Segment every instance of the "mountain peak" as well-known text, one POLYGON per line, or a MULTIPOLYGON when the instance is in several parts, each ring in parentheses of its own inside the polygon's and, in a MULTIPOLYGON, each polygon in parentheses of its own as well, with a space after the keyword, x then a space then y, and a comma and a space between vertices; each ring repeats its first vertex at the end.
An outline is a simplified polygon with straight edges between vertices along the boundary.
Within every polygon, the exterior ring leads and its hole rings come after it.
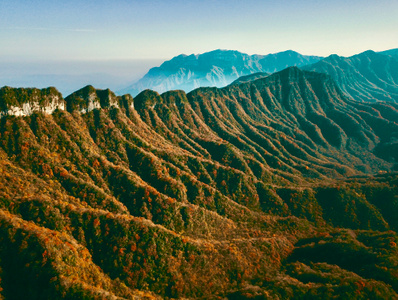
POLYGON ((382 55, 380 54, 379 54, 372 50, 367 50, 363 52, 356 55, 354 55, 354 57, 357 56, 363 56, 372 57, 382 55))
POLYGON ((256 80, 264 78, 270 75, 269 73, 263 72, 258 72, 252 74, 239 77, 238 79, 231 83, 231 85, 239 84, 244 83, 245 83, 256 80))
POLYGON ((163 99, 161 97, 158 92, 151 90, 147 89, 138 94, 134 99, 134 107, 139 111, 150 108, 155 108, 157 104, 163 103, 163 99))
POLYGON ((277 54, 292 55, 301 55, 301 54, 293 50, 289 49, 290 50, 287 50, 280 52, 274 54, 274 55, 277 54))
POLYGON ((282 74, 286 73, 294 75, 302 74, 305 72, 296 66, 290 66, 285 69, 278 72, 278 73, 282 74))
POLYGON ((146 75, 133 85, 128 88, 123 89, 123 93, 130 92, 135 96, 141 91, 147 89, 151 89, 162 93, 168 90, 173 90, 178 89, 188 92, 199 87, 211 86, 220 87, 226 86, 236 80, 240 77, 260 72, 267 73, 272 73, 286 68, 290 66, 301 66, 319 61, 321 57, 302 55, 292 50, 288 50, 283 52, 265 55, 250 55, 234 50, 217 49, 212 51, 196 55, 179 55, 168 61, 163 62, 160 67, 152 68, 146 75))
POLYGON ((321 80, 326 80, 324 79, 329 78, 331 79, 329 75, 323 73, 313 72, 307 71, 302 69, 295 66, 293 66, 287 68, 283 70, 270 75, 271 76, 275 75, 290 81, 296 81, 302 78, 311 78, 311 79, 315 78, 321 80))
POLYGON ((84 113, 91 111, 95 109, 104 108, 108 108, 112 106, 119 107, 118 98, 113 92, 108 89, 100 90, 102 89, 95 89, 92 85, 88 85, 83 88, 73 93, 65 98, 67 105, 67 110, 70 112, 77 110, 84 113))

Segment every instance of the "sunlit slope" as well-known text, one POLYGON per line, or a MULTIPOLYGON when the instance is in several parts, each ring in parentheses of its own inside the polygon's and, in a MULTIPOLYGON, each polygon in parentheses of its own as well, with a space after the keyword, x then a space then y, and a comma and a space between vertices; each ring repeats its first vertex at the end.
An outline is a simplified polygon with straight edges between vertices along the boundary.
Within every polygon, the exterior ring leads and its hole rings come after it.
POLYGON ((380 144, 388 150, 397 136, 397 105, 389 103, 359 103, 349 100, 329 76, 291 68, 267 77, 222 89, 199 89, 187 94, 181 91, 171 91, 161 95, 148 90, 133 98, 129 96, 117 97, 109 90, 98 90, 88 86, 63 99, 53 90, 25 90, 6 88, 1 89, 2 116, 0 120, 0 279, 1 294, 5 299, 104 298, 118 297, 130 299, 176 297, 207 298, 213 296, 244 299, 257 296, 266 299, 295 299, 309 295, 323 299, 335 296, 374 298, 396 298, 398 288, 397 267, 397 176, 390 172, 369 178, 365 175, 393 171, 395 158, 379 154, 380 144), (14 116, 12 108, 35 107, 37 102, 41 109, 24 112, 25 116, 14 116), (46 108, 58 105, 52 114, 48 114, 46 108), (346 179, 352 175, 360 179, 346 179))

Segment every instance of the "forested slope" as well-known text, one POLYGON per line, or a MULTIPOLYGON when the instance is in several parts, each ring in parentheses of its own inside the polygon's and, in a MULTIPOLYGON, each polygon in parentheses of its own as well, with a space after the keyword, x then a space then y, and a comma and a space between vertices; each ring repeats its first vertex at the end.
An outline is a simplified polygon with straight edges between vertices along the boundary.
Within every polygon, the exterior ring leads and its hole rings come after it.
POLYGON ((105 298, 195 298, 226 297, 230 299, 298 299, 308 297, 325 299, 335 297, 385 299, 398 298, 397 213, 397 188, 396 159, 390 150, 396 147, 398 106, 393 103, 358 103, 347 98, 329 76, 290 68, 264 78, 220 89, 215 88, 199 89, 187 94, 181 91, 172 91, 161 94, 147 90, 133 98, 128 95, 117 97, 109 90, 98 90, 88 86, 63 99, 55 89, 42 90, 2 88, 0 95, 2 112, 0 120, 0 293, 4 299, 105 298), (55 109, 52 114, 47 114, 49 106, 55 109))

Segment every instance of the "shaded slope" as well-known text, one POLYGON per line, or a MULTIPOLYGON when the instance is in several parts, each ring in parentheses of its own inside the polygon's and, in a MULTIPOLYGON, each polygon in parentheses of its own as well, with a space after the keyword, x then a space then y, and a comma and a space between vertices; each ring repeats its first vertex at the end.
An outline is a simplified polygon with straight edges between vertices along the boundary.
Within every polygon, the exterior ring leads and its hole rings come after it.
POLYGON ((339 85, 344 92, 355 100, 364 101, 383 101, 398 102, 398 60, 392 56, 376 53, 372 51, 366 51, 366 52, 346 58, 332 55, 315 64, 303 67, 303 69, 329 74, 339 85))
POLYGON ((397 59, 398 59, 398 48, 394 49, 392 49, 380 52, 377 52, 384 55, 388 55, 393 57, 397 59))
POLYGON ((239 84, 252 81, 258 79, 260 79, 266 77, 270 75, 269 73, 262 72, 258 72, 256 73, 244 76, 242 76, 237 79, 231 83, 231 85, 235 84, 239 84))

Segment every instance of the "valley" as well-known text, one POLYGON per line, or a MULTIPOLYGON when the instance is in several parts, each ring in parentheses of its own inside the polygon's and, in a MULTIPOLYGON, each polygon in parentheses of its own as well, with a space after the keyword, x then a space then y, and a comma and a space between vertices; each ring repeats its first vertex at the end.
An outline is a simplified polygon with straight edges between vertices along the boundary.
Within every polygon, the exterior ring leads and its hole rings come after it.
POLYGON ((398 106, 394 101, 376 102, 355 101, 328 75, 290 67, 274 74, 245 79, 223 88, 200 88, 188 93, 178 90, 161 93, 146 89, 133 98, 129 95, 117 96, 111 90, 99 90, 89 85, 64 98, 56 89, 19 89, 4 87, 0 90, 0 224, 0 295, 5 299, 82 298, 139 299, 185 298, 270 299, 305 299, 342 297, 352 299, 398 299, 398 250, 397 246, 398 170, 396 153, 398 136, 398 106))

